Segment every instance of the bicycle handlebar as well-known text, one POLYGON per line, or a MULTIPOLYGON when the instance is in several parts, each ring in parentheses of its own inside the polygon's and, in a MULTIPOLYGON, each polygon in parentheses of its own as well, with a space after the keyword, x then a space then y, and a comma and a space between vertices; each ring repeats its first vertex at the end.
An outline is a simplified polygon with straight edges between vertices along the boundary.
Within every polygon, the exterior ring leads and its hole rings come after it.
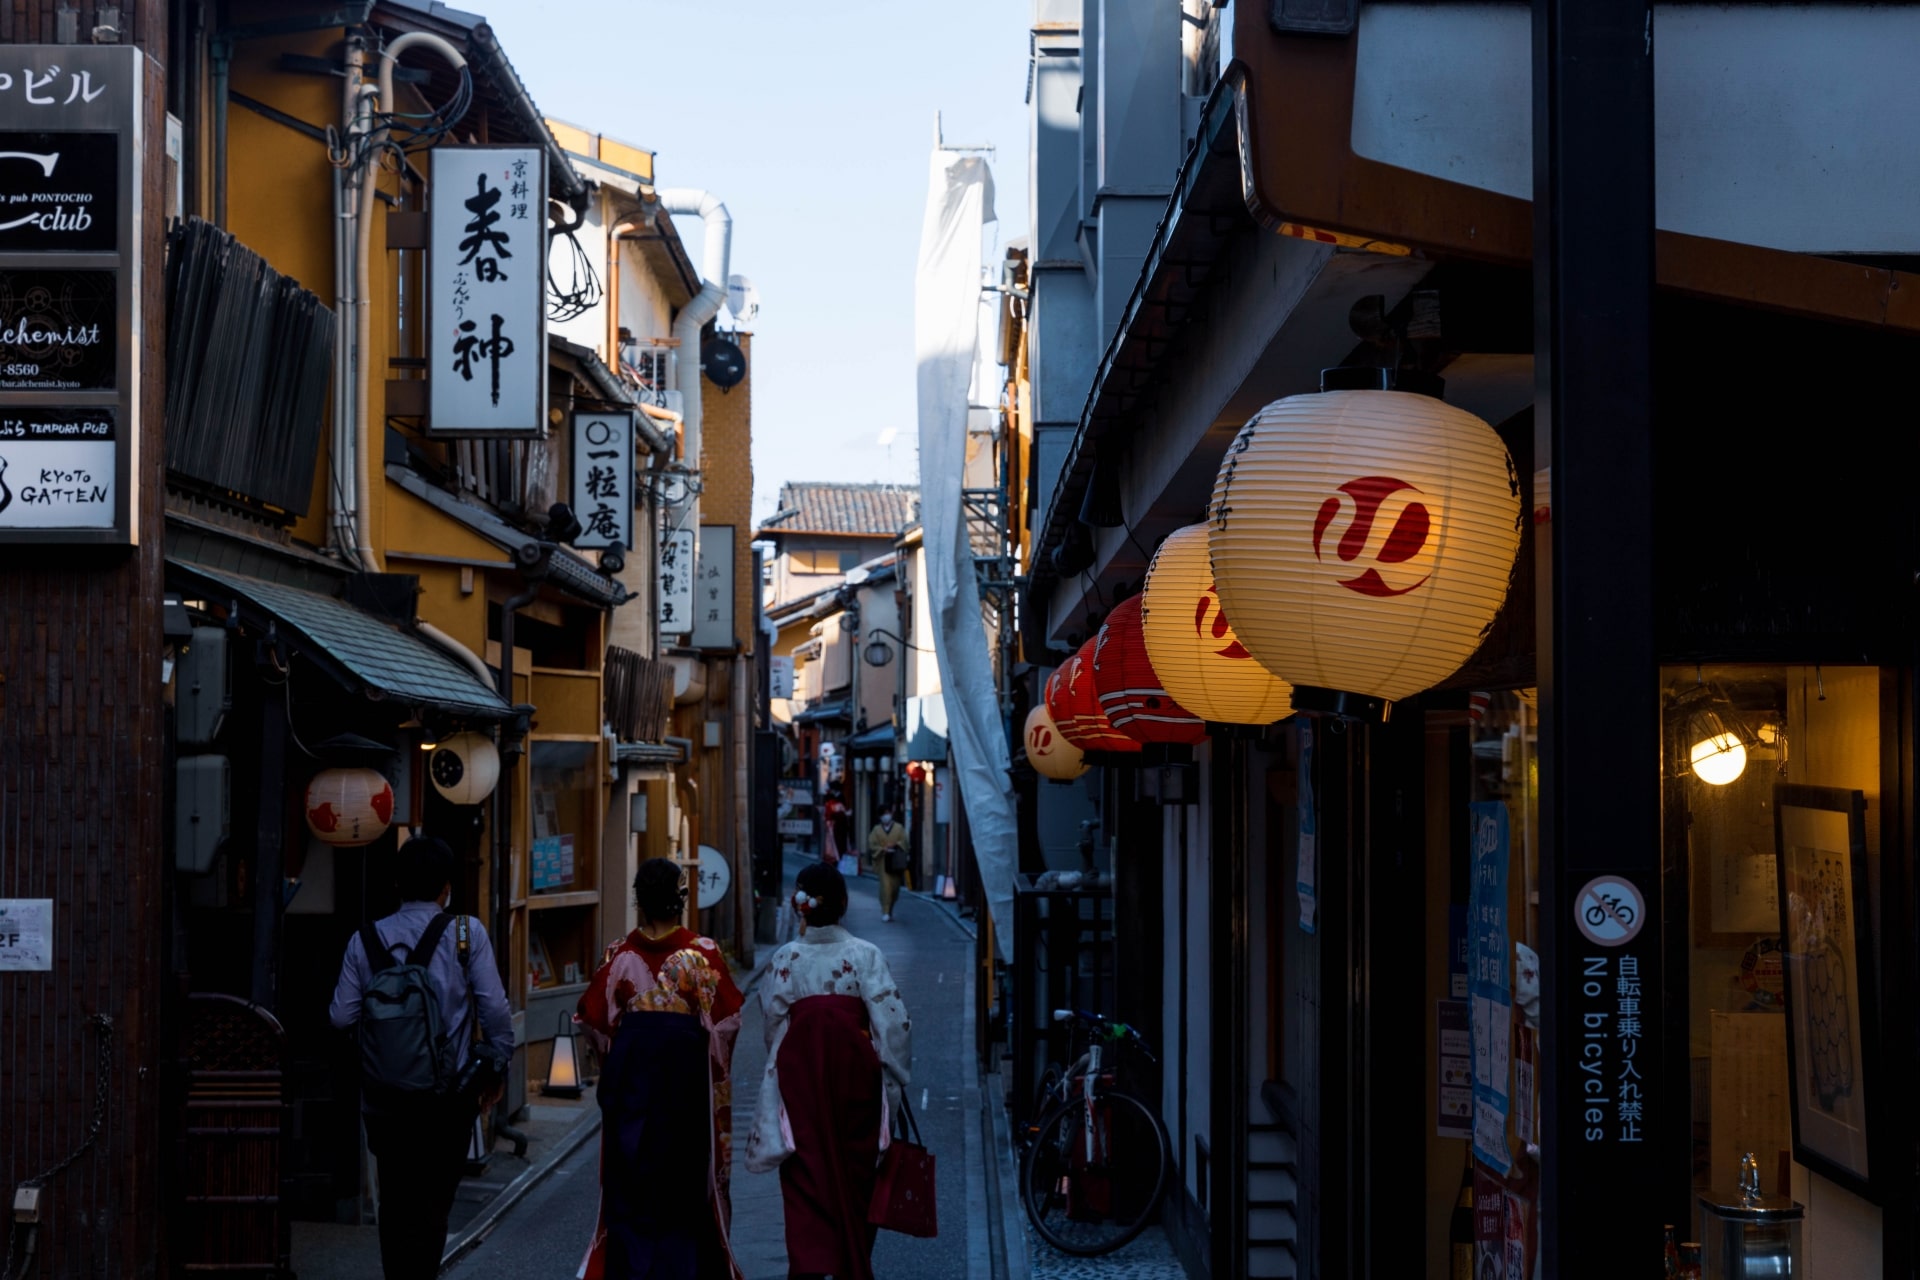
POLYGON ((1124 1039, 1151 1062, 1158 1064, 1158 1060, 1139 1031, 1127 1024, 1109 1019, 1100 1014, 1063 1008, 1053 1010, 1053 1020, 1060 1023, 1076 1021, 1084 1022, 1097 1029, 1106 1029, 1115 1039, 1124 1039))

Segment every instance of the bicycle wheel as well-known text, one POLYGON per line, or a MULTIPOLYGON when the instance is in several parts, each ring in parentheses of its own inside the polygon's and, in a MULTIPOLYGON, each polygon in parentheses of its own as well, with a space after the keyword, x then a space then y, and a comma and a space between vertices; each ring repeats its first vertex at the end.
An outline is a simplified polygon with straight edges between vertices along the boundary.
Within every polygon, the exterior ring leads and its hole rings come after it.
POLYGON ((1092 1133, 1088 1133, 1086 1100, 1076 1095, 1058 1104, 1043 1117, 1021 1163, 1021 1195, 1026 1212, 1039 1235, 1059 1251, 1078 1256, 1099 1256, 1120 1248, 1146 1228, 1165 1193, 1169 1164, 1164 1133, 1155 1114, 1143 1102, 1123 1092, 1103 1091, 1094 1097, 1092 1133))
POLYGON ((1063 1068, 1057 1063, 1048 1063, 1044 1070, 1025 1122, 1018 1135, 1019 1146, 1024 1149, 1038 1132, 1040 1122, 1057 1102, 1065 1075, 1063 1068))

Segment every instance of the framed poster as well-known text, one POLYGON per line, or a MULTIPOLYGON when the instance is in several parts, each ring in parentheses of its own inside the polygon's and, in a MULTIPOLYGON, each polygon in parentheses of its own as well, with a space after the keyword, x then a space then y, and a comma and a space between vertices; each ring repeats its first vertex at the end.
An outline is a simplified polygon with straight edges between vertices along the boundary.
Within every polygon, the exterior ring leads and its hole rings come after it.
POLYGON ((1869 1138, 1878 1063, 1877 991, 1871 951, 1863 792, 1857 790, 1784 784, 1775 786, 1780 922, 1784 946, 1790 1099, 1795 1160, 1869 1199, 1876 1171, 1869 1138))

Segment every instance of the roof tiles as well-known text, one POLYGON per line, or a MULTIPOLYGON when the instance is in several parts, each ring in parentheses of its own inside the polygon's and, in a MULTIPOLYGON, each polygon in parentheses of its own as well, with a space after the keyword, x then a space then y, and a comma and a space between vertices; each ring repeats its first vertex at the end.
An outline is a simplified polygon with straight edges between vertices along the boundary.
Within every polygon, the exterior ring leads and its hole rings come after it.
POLYGON ((762 532, 770 534, 809 533, 870 535, 896 537, 916 518, 919 498, 918 487, 873 483, 791 482, 781 485, 777 513, 763 524, 762 532))

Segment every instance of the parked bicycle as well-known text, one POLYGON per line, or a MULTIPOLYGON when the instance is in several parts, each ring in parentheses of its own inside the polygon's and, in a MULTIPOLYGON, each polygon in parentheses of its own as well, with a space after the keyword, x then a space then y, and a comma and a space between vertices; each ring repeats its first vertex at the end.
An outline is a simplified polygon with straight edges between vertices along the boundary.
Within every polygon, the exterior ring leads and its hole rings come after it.
POLYGON ((1155 1109, 1126 1090, 1119 1077, 1129 1052, 1155 1060, 1143 1037, 1130 1026, 1094 1014, 1056 1009, 1054 1021, 1072 1024, 1076 1041, 1084 1033, 1086 1048, 1067 1070, 1050 1069, 1021 1162, 1020 1195, 1037 1234, 1060 1251, 1081 1257, 1111 1253, 1137 1236, 1153 1218, 1167 1189, 1171 1143, 1155 1109))

